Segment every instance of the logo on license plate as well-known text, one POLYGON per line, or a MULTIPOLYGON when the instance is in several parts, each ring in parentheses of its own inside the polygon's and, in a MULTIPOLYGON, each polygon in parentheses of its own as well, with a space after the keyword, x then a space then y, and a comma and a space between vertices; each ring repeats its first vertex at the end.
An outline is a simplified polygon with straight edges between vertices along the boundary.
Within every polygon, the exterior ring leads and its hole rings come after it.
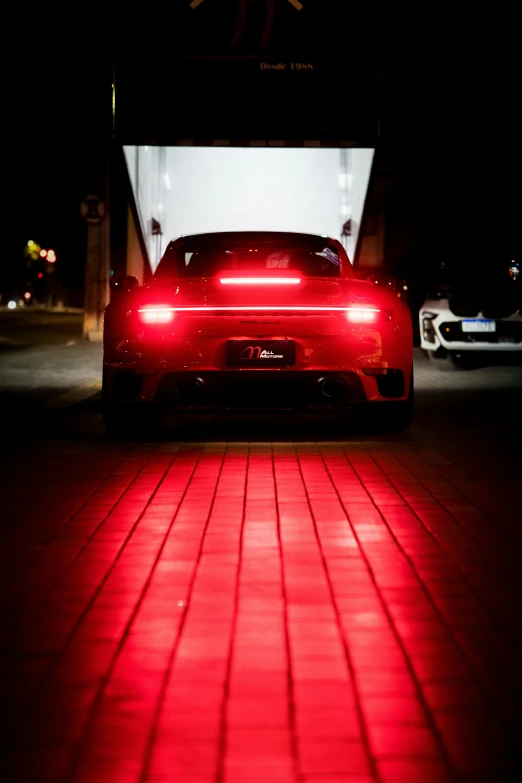
POLYGON ((294 365, 296 361, 295 342, 288 340, 260 340, 256 343, 259 338, 251 338, 251 340, 233 340, 227 342, 227 362, 234 367, 239 365, 250 368, 258 367, 288 367, 294 365))
POLYGON ((270 350, 265 349, 261 350, 261 346, 247 346, 241 353, 239 357, 241 359, 282 359, 284 358, 283 354, 277 354, 270 350))

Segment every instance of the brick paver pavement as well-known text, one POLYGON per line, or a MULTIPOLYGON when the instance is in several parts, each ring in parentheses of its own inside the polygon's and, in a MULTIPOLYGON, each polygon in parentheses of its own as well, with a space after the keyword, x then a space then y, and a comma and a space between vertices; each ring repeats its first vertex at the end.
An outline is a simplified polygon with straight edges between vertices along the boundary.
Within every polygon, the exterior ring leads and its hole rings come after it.
POLYGON ((306 443, 112 443, 84 440, 35 443, 29 454, 14 450, 2 471, 2 622, 4 706, 2 781, 9 783, 306 783, 422 783, 512 781, 519 779, 522 717, 521 534, 519 510, 495 495, 495 486, 468 475, 432 441, 401 439, 306 443))
POLYGON ((356 434, 334 422, 295 417, 202 417, 150 442, 110 443, 101 424, 99 398, 89 398, 99 381, 100 346, 81 345, 7 352, 0 356, 2 436, 0 443, 0 551, 3 732, 0 777, 2 783, 486 783, 522 780, 522 590, 520 413, 521 369, 507 365, 460 374, 439 373, 416 351, 416 415, 406 434, 356 434))

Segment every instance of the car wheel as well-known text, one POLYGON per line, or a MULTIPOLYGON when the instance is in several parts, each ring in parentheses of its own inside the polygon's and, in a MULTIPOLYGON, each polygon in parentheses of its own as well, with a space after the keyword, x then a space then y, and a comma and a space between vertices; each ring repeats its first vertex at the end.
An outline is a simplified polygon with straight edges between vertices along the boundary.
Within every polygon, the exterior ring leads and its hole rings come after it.
POLYGON ((159 412, 155 406, 145 403, 125 405, 115 405, 115 404, 103 406, 103 419, 106 429, 110 434, 118 437, 122 437, 151 434, 159 427, 159 412))
POLYGON ((102 416, 105 427, 110 434, 117 437, 122 437, 145 434, 154 431, 159 423, 159 409, 151 403, 138 403, 134 402, 124 403, 109 402, 106 376, 104 371, 102 382, 102 416))
POLYGON ((102 409, 102 415, 104 424, 106 429, 111 435, 120 436, 124 435, 127 429, 128 419, 117 405, 104 405, 102 409))
POLYGON ((428 357, 433 366, 439 370, 445 372, 450 372, 465 369, 467 366, 466 358, 464 354, 460 354, 454 351, 448 351, 444 349, 434 350, 427 350, 428 357))
POLYGON ((388 430, 397 432, 407 430, 412 423, 414 407, 414 375, 412 369, 407 400, 394 403, 390 403, 386 415, 385 425, 388 430))
POLYGON ((378 430, 392 432, 398 432, 406 430, 412 423, 414 404, 414 386, 413 367, 412 370, 409 390, 407 399, 398 402, 368 403, 360 406, 354 412, 354 421, 357 427, 365 430, 372 431, 378 430))

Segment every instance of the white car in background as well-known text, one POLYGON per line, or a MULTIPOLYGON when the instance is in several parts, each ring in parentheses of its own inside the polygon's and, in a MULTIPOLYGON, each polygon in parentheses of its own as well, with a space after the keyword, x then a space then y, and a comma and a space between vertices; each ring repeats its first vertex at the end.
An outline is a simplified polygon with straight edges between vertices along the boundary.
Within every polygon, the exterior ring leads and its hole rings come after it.
POLYGON ((458 286, 444 285, 426 298, 419 311, 420 346, 427 354, 430 360, 441 370, 447 370, 464 368, 472 363, 473 358, 477 359, 480 352, 484 355, 502 352, 518 352, 522 358, 522 312, 521 281, 517 279, 518 266, 510 269, 510 277, 498 284, 475 286, 471 283, 458 286))

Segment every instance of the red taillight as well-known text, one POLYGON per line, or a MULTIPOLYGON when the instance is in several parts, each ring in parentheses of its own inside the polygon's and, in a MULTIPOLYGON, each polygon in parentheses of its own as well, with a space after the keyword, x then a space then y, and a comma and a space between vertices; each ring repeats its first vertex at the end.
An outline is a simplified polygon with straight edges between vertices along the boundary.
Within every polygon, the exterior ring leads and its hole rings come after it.
POLYGON ((376 308, 362 307, 348 307, 346 310, 346 316, 349 321, 355 323, 371 323, 376 321, 379 315, 380 310, 376 308))
POLYGON ((309 314, 322 313, 338 314, 345 317, 351 323, 365 324, 380 321, 389 321, 393 318, 391 310, 365 306, 359 306, 298 305, 289 305, 285 306, 275 305, 242 305, 238 306, 230 305, 209 305, 183 306, 149 305, 138 309, 138 319, 145 324, 167 324, 174 320, 176 313, 206 313, 210 314, 254 312, 281 312, 309 314))
POLYGON ((296 285, 300 284, 301 278, 280 277, 232 277, 230 278, 220 278, 220 282, 225 285, 296 285))
POLYGON ((174 308, 165 306, 149 306, 138 309, 138 316, 140 321, 145 324, 166 324, 171 322, 174 318, 174 308))

